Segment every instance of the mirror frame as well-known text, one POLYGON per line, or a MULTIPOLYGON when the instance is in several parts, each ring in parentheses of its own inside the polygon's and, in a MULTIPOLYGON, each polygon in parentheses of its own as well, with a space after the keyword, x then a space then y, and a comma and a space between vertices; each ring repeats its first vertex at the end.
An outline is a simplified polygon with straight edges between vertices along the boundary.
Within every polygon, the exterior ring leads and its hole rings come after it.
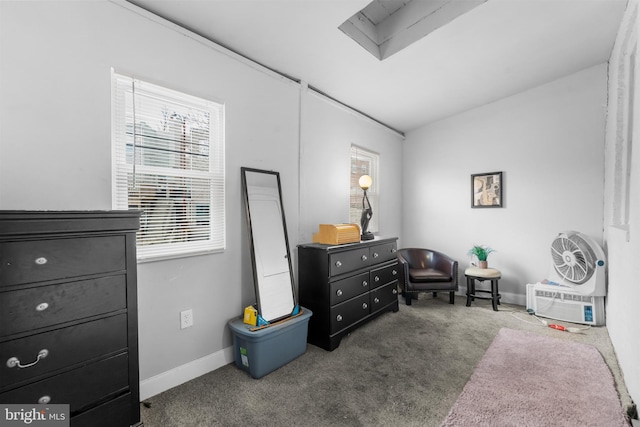
POLYGON ((291 312, 270 319, 263 317, 267 322, 273 322, 290 316, 298 305, 295 289, 295 285, 286 222, 282 198, 282 192, 279 172, 246 167, 241 167, 241 177, 245 208, 246 217, 253 273, 254 285, 258 309, 258 313, 262 316, 264 312, 264 302, 261 297, 261 282, 258 276, 256 248, 251 217, 251 208, 248 188, 247 183, 247 173, 252 173, 273 175, 276 179, 277 184, 278 200, 280 208, 287 262, 289 273, 290 288, 293 305, 291 312))

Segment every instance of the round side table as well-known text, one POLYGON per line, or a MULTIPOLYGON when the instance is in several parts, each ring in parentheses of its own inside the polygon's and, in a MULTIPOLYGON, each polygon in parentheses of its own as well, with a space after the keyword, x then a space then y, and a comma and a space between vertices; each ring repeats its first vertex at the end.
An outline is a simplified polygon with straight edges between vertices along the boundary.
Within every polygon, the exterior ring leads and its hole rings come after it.
POLYGON ((492 300, 493 311, 498 311, 497 305, 499 305, 501 296, 498 287, 498 281, 501 277, 501 273, 499 270, 492 268, 484 268, 470 267, 465 270, 465 274, 467 282, 467 292, 466 290, 467 299, 466 306, 469 307, 474 298, 492 300), (483 282, 486 280, 490 280, 491 284, 491 290, 476 290, 476 281, 483 282), (490 296, 478 295, 480 293, 490 294, 490 296))

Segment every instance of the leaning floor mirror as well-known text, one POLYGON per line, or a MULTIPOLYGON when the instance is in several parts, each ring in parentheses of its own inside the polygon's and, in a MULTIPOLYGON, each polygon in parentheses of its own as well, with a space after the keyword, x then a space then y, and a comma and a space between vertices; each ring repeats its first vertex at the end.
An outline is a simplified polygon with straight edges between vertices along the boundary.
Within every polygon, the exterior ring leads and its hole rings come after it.
POLYGON ((257 303, 260 316, 269 323, 291 315, 296 306, 293 274, 281 192, 280 177, 278 172, 242 167, 241 170, 243 191, 245 199, 246 213, 257 303))

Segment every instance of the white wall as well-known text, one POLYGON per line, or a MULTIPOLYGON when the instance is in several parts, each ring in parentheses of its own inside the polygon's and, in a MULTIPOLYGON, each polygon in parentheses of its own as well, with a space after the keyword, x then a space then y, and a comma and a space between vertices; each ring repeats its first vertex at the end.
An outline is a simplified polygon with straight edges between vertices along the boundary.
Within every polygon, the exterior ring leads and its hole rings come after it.
POLYGON ((442 251, 459 260, 462 292, 466 285, 463 273, 469 263, 468 250, 475 244, 488 245, 496 250, 489 258, 489 265, 502 270, 500 288, 504 301, 525 304, 525 285, 544 279, 550 268, 550 244, 557 233, 564 230, 578 230, 602 242, 604 143, 607 67, 602 64, 491 104, 428 125, 407 135, 403 156, 403 181, 402 238, 405 246, 426 247, 442 251), (471 209, 470 174, 503 171, 505 208, 471 209))
MULTIPOLYGON (((307 205, 325 221, 334 221, 334 211, 348 208, 348 175, 343 178, 331 163, 312 174, 298 166, 321 158, 349 162, 348 143, 355 142, 382 153, 387 190, 394 193, 389 202, 399 207, 401 146, 385 129, 330 103, 312 99, 301 129, 301 103, 311 96, 300 85, 242 59, 209 42, 150 15, 129 4, 104 1, 80 2, 0 2, 0 209, 87 210, 111 208, 111 163, 110 68, 168 87, 223 102, 226 109, 226 197, 227 248, 221 253, 138 264, 141 393, 142 399, 232 361, 231 336, 226 323, 241 314, 243 307, 255 302, 245 220, 241 202, 240 166, 280 171, 285 213, 294 258, 300 229, 305 240, 310 240, 311 224, 317 224, 315 215, 310 220, 299 214, 300 182, 313 198, 307 205), (194 327, 183 330, 179 329, 179 311, 193 309, 194 327), (321 146, 300 149, 301 142, 321 146)), ((386 207, 381 230, 396 235, 400 232, 399 217, 386 207)))
POLYGON ((144 381, 164 373, 160 389, 180 379, 181 373, 165 374, 184 364, 201 373, 227 361, 231 337, 225 322, 241 314, 242 307, 255 302, 240 192, 240 165, 279 170, 286 181, 283 189, 290 228, 297 229, 297 204, 299 87, 288 80, 260 71, 200 40, 176 31, 172 25, 163 25, 146 14, 105 1, 90 2, 2 2, 2 109, 0 205, 2 209, 111 209, 111 161, 110 68, 179 90, 224 102, 226 110, 226 198, 227 242, 225 253, 138 264, 139 290, 140 376, 144 381), (193 309, 195 327, 183 330, 179 329, 179 311, 193 309))
POLYGON ((349 198, 350 186, 344 184, 350 182, 350 146, 354 144, 380 154, 379 172, 380 198, 378 211, 374 212, 379 222, 379 235, 385 237, 400 237, 401 227, 400 207, 401 203, 401 185, 402 137, 377 124, 343 108, 337 108, 336 104, 310 90, 303 101, 302 118, 302 144, 300 166, 301 171, 300 188, 300 223, 299 238, 300 242, 311 242, 313 233, 318 232, 318 224, 349 223, 349 198))
POLYGON ((637 303, 640 299, 640 265, 637 260, 640 253, 640 234, 638 230, 640 206, 640 152, 636 143, 640 137, 640 122, 638 118, 640 94, 640 64, 636 63, 640 53, 637 46, 638 28, 638 0, 631 0, 626 10, 610 61, 609 100, 609 110, 606 137, 605 212, 605 233, 608 256, 608 276, 607 325, 630 395, 635 402, 640 402, 640 367, 638 363, 640 351, 640 324, 637 317, 637 303), (624 167, 624 146, 631 144, 631 168, 624 167), (628 196, 617 188, 628 172, 630 183, 628 196), (635 87, 629 85, 632 70, 628 65, 635 53, 635 87), (618 213, 625 203, 629 203, 629 221, 625 221, 618 213), (629 113, 630 99, 634 100, 633 114, 629 113), (630 139, 628 130, 630 126, 634 129, 630 139))

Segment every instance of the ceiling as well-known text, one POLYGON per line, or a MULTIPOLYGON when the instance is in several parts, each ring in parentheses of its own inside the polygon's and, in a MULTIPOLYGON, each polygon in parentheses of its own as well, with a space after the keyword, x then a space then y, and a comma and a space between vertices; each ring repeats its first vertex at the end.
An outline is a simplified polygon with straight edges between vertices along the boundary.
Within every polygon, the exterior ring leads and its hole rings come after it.
MULTIPOLYGON (((628 0, 487 0, 381 61, 338 28, 369 4, 371 0, 128 0, 135 4, 276 71, 298 80, 398 131, 404 133, 429 123, 525 90, 608 60, 628 0)), ((436 0, 412 0, 422 2, 436 0)))

